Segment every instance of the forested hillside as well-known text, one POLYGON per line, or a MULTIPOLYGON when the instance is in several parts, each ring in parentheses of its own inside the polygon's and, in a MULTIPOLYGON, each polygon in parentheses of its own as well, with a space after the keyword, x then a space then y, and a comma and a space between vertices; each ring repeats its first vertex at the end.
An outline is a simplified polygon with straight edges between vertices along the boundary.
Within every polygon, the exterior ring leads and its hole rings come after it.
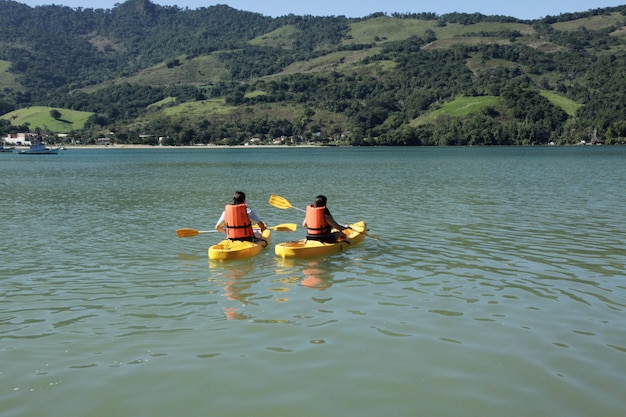
POLYGON ((31 131, 53 135, 65 132, 88 143, 106 135, 118 143, 157 143, 159 137, 168 145, 209 144, 240 144, 257 137, 261 143, 317 141, 356 145, 488 145, 574 143, 594 138, 609 144, 626 142, 626 5, 524 21, 512 17, 475 14, 375 14, 356 19, 340 16, 320 17, 291 15, 273 18, 220 5, 192 10, 152 4, 149 0, 129 0, 111 9, 71 8, 60 6, 30 7, 15 1, 0 0, 0 133, 31 131), (34 106, 50 107, 50 116, 26 119, 23 112, 34 106), (86 112, 88 119, 78 124, 69 116, 86 112))

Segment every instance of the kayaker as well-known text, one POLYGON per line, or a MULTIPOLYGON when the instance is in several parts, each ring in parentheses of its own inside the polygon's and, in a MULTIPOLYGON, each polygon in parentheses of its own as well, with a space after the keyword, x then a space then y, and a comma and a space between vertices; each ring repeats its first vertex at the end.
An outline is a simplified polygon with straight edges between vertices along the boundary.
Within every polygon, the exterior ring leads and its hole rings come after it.
POLYGON ((346 240, 347 236, 342 232, 346 227, 336 222, 327 207, 327 198, 323 195, 318 195, 312 205, 307 206, 305 218, 302 225, 307 228, 307 239, 332 243, 346 240), (331 228, 335 228, 338 232, 331 232, 331 228))
POLYGON ((229 239, 238 240, 248 240, 259 239, 260 235, 254 231, 252 224, 256 223, 262 232, 267 227, 260 219, 254 211, 246 205, 246 197, 244 192, 240 191, 235 191, 233 198, 233 203, 225 206, 225 208, 216 224, 215 229, 226 234, 229 239))

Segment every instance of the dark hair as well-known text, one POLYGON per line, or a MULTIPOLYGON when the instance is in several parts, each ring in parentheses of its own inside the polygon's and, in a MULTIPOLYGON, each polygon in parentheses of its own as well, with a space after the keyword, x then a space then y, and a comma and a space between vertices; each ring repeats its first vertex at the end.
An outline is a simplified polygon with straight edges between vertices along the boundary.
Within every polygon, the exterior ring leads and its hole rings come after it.
POLYGON ((327 203, 327 198, 323 195, 318 195, 315 200, 314 205, 316 207, 325 207, 327 203))
POLYGON ((234 205, 243 204, 245 201, 246 197, 244 192, 240 191, 236 191, 234 194, 233 199, 233 203, 234 205))

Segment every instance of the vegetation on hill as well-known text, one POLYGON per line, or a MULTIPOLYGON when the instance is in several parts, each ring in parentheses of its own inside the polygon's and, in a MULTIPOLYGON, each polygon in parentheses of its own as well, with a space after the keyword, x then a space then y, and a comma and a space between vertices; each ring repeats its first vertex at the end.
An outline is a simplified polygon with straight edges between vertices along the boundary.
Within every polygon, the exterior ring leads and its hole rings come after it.
POLYGON ((317 141, 356 145, 494 145, 578 143, 596 134, 607 143, 626 142, 626 6, 563 14, 527 22, 513 17, 458 13, 374 14, 360 18, 301 16, 290 15, 273 18, 220 5, 191 10, 153 4, 148 0, 129 0, 110 9, 72 8, 57 5, 30 7, 11 0, 0 0, 0 132, 4 134, 30 130, 45 134, 65 133, 91 141, 106 134, 119 143, 157 143, 158 137, 167 145, 208 144, 240 144, 254 137, 270 144, 278 139, 286 143, 317 141))

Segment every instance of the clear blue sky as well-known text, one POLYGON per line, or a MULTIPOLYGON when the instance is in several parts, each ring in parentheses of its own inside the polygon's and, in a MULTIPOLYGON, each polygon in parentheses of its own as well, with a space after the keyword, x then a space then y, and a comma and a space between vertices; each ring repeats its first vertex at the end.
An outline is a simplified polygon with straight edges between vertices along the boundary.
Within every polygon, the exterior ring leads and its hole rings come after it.
MULTIPOLYGON (((396 12, 405 13, 433 12, 439 15, 454 12, 472 13, 476 12, 488 15, 502 15, 525 19, 537 19, 547 16, 570 12, 582 12, 592 9, 616 6, 626 4, 626 0, 615 1, 605 0, 570 0, 566 1, 548 0, 419 0, 311 0, 307 1, 295 0, 225 0, 216 2, 204 0, 150 0, 154 3, 193 9, 219 4, 226 4, 236 9, 255 12, 274 17, 292 14, 298 15, 364 17, 375 12, 391 13, 396 12)), ((122 0, 16 0, 20 3, 32 6, 54 4, 72 7, 111 9, 122 0)))

